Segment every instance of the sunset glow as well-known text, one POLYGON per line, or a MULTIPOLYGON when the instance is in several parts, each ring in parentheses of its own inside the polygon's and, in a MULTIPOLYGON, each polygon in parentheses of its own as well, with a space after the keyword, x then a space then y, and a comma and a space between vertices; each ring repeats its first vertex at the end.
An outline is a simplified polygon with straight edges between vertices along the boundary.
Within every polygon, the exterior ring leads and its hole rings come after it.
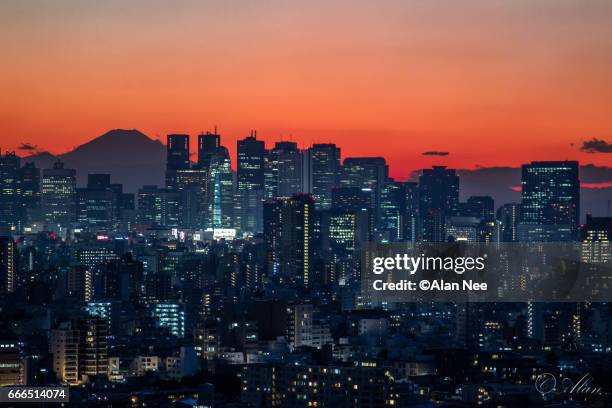
POLYGON ((610 154, 591 154, 580 151, 581 142, 594 138, 612 140, 612 2, 575 0, 511 1, 474 0, 461 2, 396 1, 379 8, 376 2, 241 2, 174 2, 170 1, 40 2, 3 1, 0 7, 2 62, 0 66, 0 148, 15 149, 24 141, 59 154, 114 128, 134 128, 163 141, 167 133, 198 133, 218 126, 225 145, 235 154, 235 141, 254 129, 270 144, 281 139, 298 141, 302 145, 332 141, 342 148, 342 156, 383 156, 389 161, 392 175, 402 178, 415 169, 441 164, 462 168, 481 166, 516 166, 531 160, 577 159, 584 163, 611 165, 610 154), (422 156, 425 151, 449 151, 447 156, 422 156))

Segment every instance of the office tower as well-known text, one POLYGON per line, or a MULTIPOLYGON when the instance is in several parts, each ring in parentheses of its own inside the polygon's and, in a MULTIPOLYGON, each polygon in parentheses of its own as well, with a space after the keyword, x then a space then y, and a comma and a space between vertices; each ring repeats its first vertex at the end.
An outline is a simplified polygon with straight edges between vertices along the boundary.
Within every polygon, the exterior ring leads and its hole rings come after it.
POLYGON ((163 189, 159 189, 157 186, 151 185, 146 185, 138 190, 137 197, 137 222, 141 224, 145 224, 153 226, 162 226, 162 199, 163 201, 162 193, 163 189))
POLYGON ((77 247, 75 254, 76 260, 76 264, 85 266, 89 270, 96 270, 100 265, 117 258, 117 255, 109 248, 98 246, 83 246, 81 247, 77 247))
POLYGON ((524 241, 551 242, 570 241, 577 240, 579 224, 579 203, 580 199, 579 166, 577 161, 553 161, 549 162, 533 162, 522 166, 521 199, 521 214, 519 226, 519 240, 524 241))
POLYGON ((176 228, 180 226, 181 222, 181 206, 180 193, 174 190, 166 189, 161 189, 156 186, 144 186, 138 190, 137 199, 137 222, 155 227, 163 227, 176 228))
POLYGON ((267 266, 269 275, 298 286, 309 287, 309 277, 312 265, 314 209, 314 201, 310 195, 296 195, 292 197, 280 197, 266 200, 264 204, 264 238, 266 249, 267 266))
POLYGON ((586 222, 581 229, 581 260, 585 262, 601 264, 610 264, 612 261, 612 217, 597 217, 587 214, 586 218, 586 222))
POLYGON ((402 235, 404 240, 413 242, 419 240, 421 229, 420 225, 419 210, 420 203, 419 196, 419 187, 417 182, 404 182, 404 205, 403 228, 403 233, 402 235))
POLYGON ((459 178, 456 174, 454 169, 447 169, 443 166, 435 166, 431 169, 424 169, 419 179, 419 212, 422 224, 422 240, 432 242, 443 242, 445 237, 444 226, 446 216, 453 216, 457 214, 459 195, 459 178))
POLYGON ((176 188, 176 171, 181 170, 190 169, 189 135, 183 134, 171 134, 167 136, 167 150, 166 173, 166 187, 171 188, 176 188))
POLYGON ((6 152, 4 156, 0 153, 0 226, 16 228, 20 226, 24 220, 24 212, 22 208, 20 170, 20 158, 13 152, 6 152))
POLYGON ((119 186, 118 190, 122 190, 121 185, 110 185, 110 174, 89 174, 88 179, 87 188, 77 188, 77 204, 76 208, 77 220, 78 225, 91 232, 100 231, 113 231, 117 229, 119 214, 118 206, 121 192, 117 193, 117 186, 119 186))
POLYGON ((180 194, 180 221, 181 227, 195 229, 211 227, 208 223, 210 219, 210 208, 208 198, 208 189, 210 181, 210 175, 208 169, 191 168, 193 169, 176 170, 176 180, 174 189, 180 194))
POLYGON ((405 188, 404 183, 394 181, 391 179, 384 183, 381 189, 380 210, 380 218, 378 231, 381 235, 383 241, 391 242, 395 242, 403 240, 403 226, 405 214, 405 188))
POLYGON ((28 214, 27 220, 31 221, 33 211, 38 209, 40 205, 41 194, 40 190, 41 176, 39 167, 38 169, 33 162, 27 162, 20 168, 21 194, 23 204, 28 214))
POLYGON ((269 170, 272 174, 273 181, 271 180, 273 184, 270 188, 274 197, 278 196, 283 197, 288 197, 302 192, 303 183, 302 178, 302 155, 295 142, 290 142, 284 141, 276 143, 274 148, 269 153, 269 165, 271 166, 269 170))
POLYGON ((375 204, 375 191, 369 188, 349 187, 342 187, 336 188, 332 191, 332 209, 342 211, 350 211, 367 210, 373 213, 375 204))
POLYGON ((340 179, 340 173, 341 169, 340 162, 340 149, 334 144, 315 144, 309 149, 310 169, 310 183, 312 190, 312 194, 315 200, 315 207, 319 210, 331 209, 332 199, 332 190, 338 186, 340 179))
POLYGON ((64 168, 64 164, 60 162, 56 162, 52 169, 43 169, 41 196, 44 221, 48 224, 51 229, 56 231, 68 228, 76 221, 76 171, 72 169, 68 169, 64 168))
POLYGON ((216 133, 216 128, 214 133, 207 132, 203 134, 198 135, 198 166, 204 168, 208 168, 212 157, 217 151, 217 149, 221 146, 220 135, 216 133))
POLYGON ((0 236, 0 293, 5 294, 15 292, 17 285, 17 250, 16 245, 11 236, 0 236))
POLYGON ((261 232, 263 229, 263 211, 262 202, 265 192, 265 183, 264 179, 266 156, 265 145, 263 141, 256 139, 256 133, 252 131, 251 135, 237 142, 237 192, 241 213, 239 214, 240 228, 242 232, 261 232))
POLYGON ((501 236, 500 238, 502 242, 518 242, 518 227, 520 216, 520 204, 516 203, 509 203, 501 206, 497 211, 496 218, 501 223, 501 236))
POLYGON ((215 153, 211 157, 209 165, 209 185, 207 189, 209 208, 210 222, 207 224, 213 228, 234 228, 234 222, 233 216, 234 212, 234 179, 228 149, 222 146, 217 148, 215 153))
POLYGON ((170 335, 180 338, 185 337, 185 313, 182 305, 175 303, 156 303, 149 306, 152 308, 151 313, 155 320, 156 327, 167 330, 170 335))
POLYGON ((276 154, 271 151, 267 151, 264 160, 264 198, 273 198, 278 196, 278 166, 276 154))
POLYGON ((380 205, 381 193, 384 183, 388 178, 388 166, 383 157, 363 157, 359 158, 346 158, 343 163, 340 183, 340 187, 370 188, 374 193, 374 217, 378 225, 380 214, 380 205))
POLYGON ((334 257, 341 258, 346 257, 353 258, 363 242, 372 241, 373 237, 373 230, 371 217, 371 213, 367 210, 344 211, 340 210, 331 210, 322 212, 320 216, 321 220, 321 247, 325 250, 331 251, 325 257, 334 257))

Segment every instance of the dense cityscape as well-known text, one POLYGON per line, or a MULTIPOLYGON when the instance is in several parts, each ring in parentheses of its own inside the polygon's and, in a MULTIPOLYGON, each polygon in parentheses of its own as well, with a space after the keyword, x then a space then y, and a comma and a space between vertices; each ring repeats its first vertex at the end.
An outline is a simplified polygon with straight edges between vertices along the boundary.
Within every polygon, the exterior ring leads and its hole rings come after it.
POLYGON ((425 242, 509 243, 518 242, 600 242, 598 257, 609 265, 611 259, 612 219, 609 214, 581 214, 579 163, 575 161, 537 161, 522 165, 520 202, 497 202, 485 192, 459 201, 460 178, 456 170, 440 166, 421 170, 416 181, 393 180, 384 157, 341 157, 341 147, 327 142, 300 149, 295 142, 281 141, 268 148, 255 131, 238 142, 235 164, 217 131, 197 135, 197 160, 190 159, 190 135, 168 134, 165 185, 144 185, 132 194, 108 174, 87 174, 87 186, 77 186, 77 172, 60 161, 41 169, 10 151, 0 156, 0 385, 70 385, 71 403, 86 406, 266 407, 369 406, 376 407, 479 406, 508 407, 520 405, 603 406, 609 398, 612 361, 612 307, 606 303, 481 303, 468 304, 412 302, 373 304, 361 292, 362 247, 366 243, 425 242), (575 382, 587 374, 602 388, 597 395, 543 393, 533 385, 542 373, 554 373, 575 382))

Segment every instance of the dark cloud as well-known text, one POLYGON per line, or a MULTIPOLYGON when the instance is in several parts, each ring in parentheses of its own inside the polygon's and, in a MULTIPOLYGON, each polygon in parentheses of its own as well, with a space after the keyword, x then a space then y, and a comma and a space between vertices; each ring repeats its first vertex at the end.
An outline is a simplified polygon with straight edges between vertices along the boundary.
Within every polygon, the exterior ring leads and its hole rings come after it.
POLYGON ((451 153, 444 151, 426 151, 420 154, 427 156, 447 156, 451 153))
POLYGON ((22 142, 18 148, 18 150, 27 151, 37 151, 38 149, 38 147, 36 145, 26 142, 23 143, 22 142))
POLYGON ((580 149, 581 150, 588 153, 612 153, 612 144, 604 140, 594 138, 588 141, 584 141, 580 149))

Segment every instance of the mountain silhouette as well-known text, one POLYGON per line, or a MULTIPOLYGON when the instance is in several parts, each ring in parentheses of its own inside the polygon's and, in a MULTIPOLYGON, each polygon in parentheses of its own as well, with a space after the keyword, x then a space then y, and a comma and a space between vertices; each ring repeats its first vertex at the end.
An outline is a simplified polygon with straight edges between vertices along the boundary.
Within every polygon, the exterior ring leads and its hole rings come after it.
MULTIPOLYGON (((137 130, 114 129, 64 154, 55 156, 47 152, 41 152, 24 158, 23 161, 32 161, 41 169, 49 168, 59 159, 65 162, 67 168, 77 169, 78 186, 85 186, 88 173, 109 173, 113 183, 123 183, 125 192, 135 192, 144 185, 164 185, 164 176, 166 157, 166 147, 161 142, 154 140, 137 130)), ((520 202, 520 193, 521 169, 517 167, 481 167, 473 170, 463 169, 456 170, 460 177, 460 200, 465 201, 470 195, 489 195, 494 198, 496 207, 509 202, 520 202)), ((588 212, 602 216, 608 214, 608 209, 612 200, 612 187, 594 188, 582 187, 581 192, 581 214, 588 212)), ((612 167, 585 164, 580 166, 580 178, 582 183, 612 183, 612 167)), ((411 180, 418 179, 419 171, 412 173, 411 180)))
POLYGON ((87 175, 91 173, 106 173, 111 174, 111 182, 116 183, 122 183, 126 192, 135 192, 145 184, 157 185, 161 186, 164 182, 164 172, 166 157, 166 148, 161 142, 154 140, 137 130, 114 129, 64 154, 54 156, 47 152, 42 152, 24 158, 24 161, 32 161, 41 169, 50 168, 55 161, 62 160, 67 168, 73 168, 77 170, 77 183, 80 187, 85 185, 87 181, 87 175))

